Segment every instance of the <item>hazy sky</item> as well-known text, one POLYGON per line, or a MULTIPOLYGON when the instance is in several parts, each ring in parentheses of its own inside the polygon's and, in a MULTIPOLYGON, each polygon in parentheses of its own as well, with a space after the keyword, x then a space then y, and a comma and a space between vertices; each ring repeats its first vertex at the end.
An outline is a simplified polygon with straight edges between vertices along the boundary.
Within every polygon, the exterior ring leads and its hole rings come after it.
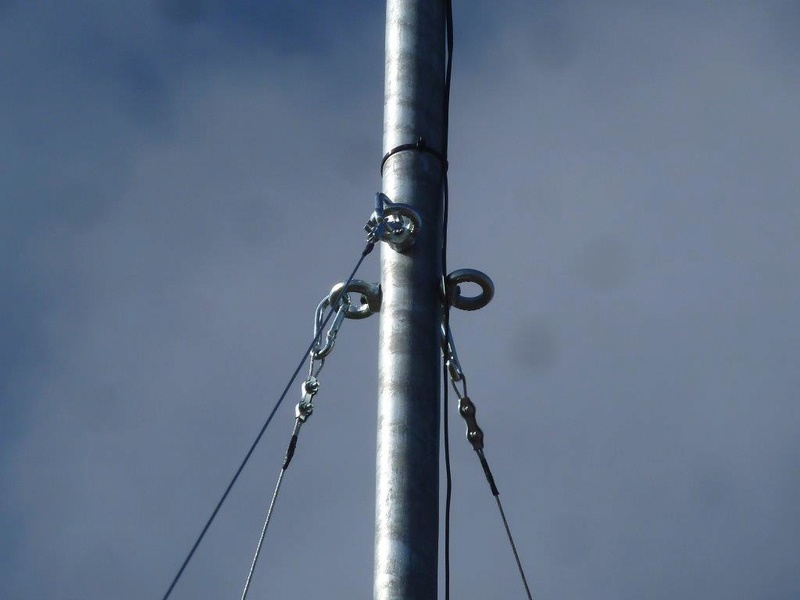
MULTIPOLYGON (((537 1, 455 2, 456 38, 450 141, 451 219, 449 265, 482 269, 496 282, 496 299, 479 313, 453 313, 453 329, 502 497, 535 596, 542 599, 795 599, 800 597, 800 277, 800 5, 797 1, 649 2, 537 1)), ((380 185, 384 12, 383 3, 258 0, 0 1, 0 598, 11 600, 159 599, 311 338, 314 308, 333 284, 345 278, 363 246, 363 228, 380 185)), ((252 589, 253 598, 370 598, 372 590, 377 319, 345 322, 282 492, 252 589)), ((241 590, 291 428, 296 385, 172 598, 236 598, 241 590)), ((453 406, 452 598, 524 598, 496 508, 453 406)), ((377 281, 376 251, 359 275, 377 281)))

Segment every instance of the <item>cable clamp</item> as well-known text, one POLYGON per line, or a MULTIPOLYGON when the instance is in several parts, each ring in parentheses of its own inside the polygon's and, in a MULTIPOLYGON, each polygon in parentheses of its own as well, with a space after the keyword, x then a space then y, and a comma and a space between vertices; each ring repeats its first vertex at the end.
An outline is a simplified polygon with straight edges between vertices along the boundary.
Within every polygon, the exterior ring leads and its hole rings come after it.
POLYGON ((422 219, 418 212, 407 204, 393 202, 383 192, 376 193, 375 209, 364 228, 368 232, 367 241, 372 244, 382 241, 386 242, 397 252, 405 252, 414 245, 416 236, 422 225, 422 219))
POLYGON ((318 392, 320 387, 320 382, 316 376, 322 368, 324 361, 320 361, 319 368, 314 369, 313 360, 310 369, 311 372, 305 381, 301 384, 301 399, 295 408, 295 416, 298 424, 305 423, 312 414, 314 409, 313 404, 313 399, 318 392))
POLYGON ((427 145, 423 137, 421 135, 415 143, 403 144, 395 147, 386 153, 382 159, 381 166, 381 175, 383 175, 385 165, 389 158, 401 152, 408 151, 415 151, 429 154, 437 158, 444 172, 448 171, 448 162, 442 153, 427 145))
POLYGON ((444 320, 441 326, 441 341, 444 359, 450 379, 451 384, 459 400, 458 409, 467 426, 466 436, 473 449, 480 452, 484 446, 484 434, 477 422, 476 415, 476 407, 468 395, 466 377, 460 365, 451 332, 444 320))
POLYGON ((465 396, 460 398, 459 403, 459 412, 464 419, 467 425, 467 431, 466 435, 467 439, 472 446, 474 450, 478 451, 482 450, 484 446, 483 442, 484 438, 483 432, 477 423, 476 416, 476 409, 474 404, 469 397, 465 396))

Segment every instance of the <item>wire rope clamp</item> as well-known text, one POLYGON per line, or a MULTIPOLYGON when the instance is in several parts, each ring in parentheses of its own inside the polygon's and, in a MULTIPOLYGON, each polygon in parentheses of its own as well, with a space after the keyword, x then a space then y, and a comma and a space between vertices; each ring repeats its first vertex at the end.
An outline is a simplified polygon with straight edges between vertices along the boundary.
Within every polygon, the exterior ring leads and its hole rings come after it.
POLYGON ((306 422, 313 412, 313 404, 310 402, 301 401, 296 405, 295 410, 295 417, 302 423, 306 422))
MULTIPOLYGON (((360 294, 360 303, 355 304, 351 298, 345 317, 349 319, 362 319, 367 318, 380 311, 382 300, 382 291, 379 283, 369 283, 363 280, 353 279, 347 286, 346 294, 360 294)), ((333 306, 337 304, 344 291, 345 282, 340 282, 333 286, 329 294, 330 302, 333 306)))
POLYGON ((414 245, 416 236, 422 225, 422 219, 418 212, 408 204, 392 202, 384 193, 380 192, 376 196, 376 207, 365 227, 368 234, 367 240, 371 243, 382 241, 386 242, 396 251, 401 253, 408 250, 414 245))
POLYGON ((482 450, 484 446, 483 444, 484 438, 483 432, 477 423, 475 406, 469 397, 465 396, 459 400, 459 412, 467 424, 467 430, 466 435, 467 439, 476 451, 482 450))
POLYGON ((484 307, 490 302, 494 295, 494 285, 489 276, 479 270, 471 269, 460 269, 450 273, 445 279, 445 289, 447 299, 451 306, 466 311, 473 311, 484 307), (481 293, 476 296, 462 296, 459 284, 463 283, 473 283, 478 285, 481 289, 481 293))

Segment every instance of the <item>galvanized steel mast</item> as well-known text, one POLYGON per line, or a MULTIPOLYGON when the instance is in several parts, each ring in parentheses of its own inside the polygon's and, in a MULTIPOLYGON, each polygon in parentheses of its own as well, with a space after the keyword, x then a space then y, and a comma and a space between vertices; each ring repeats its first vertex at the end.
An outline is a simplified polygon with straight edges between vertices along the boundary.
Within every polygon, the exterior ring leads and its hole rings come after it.
POLYGON ((441 302, 440 298, 442 209, 441 194, 442 160, 437 154, 443 149, 443 97, 445 58, 445 8, 441 0, 387 0, 384 126, 383 149, 388 156, 383 166, 383 191, 392 201, 409 204, 422 216, 422 224, 413 247, 401 253, 386 244, 381 244, 381 269, 382 301, 379 330, 379 379, 374 596, 376 600, 431 600, 437 597, 439 510, 440 342, 441 302))

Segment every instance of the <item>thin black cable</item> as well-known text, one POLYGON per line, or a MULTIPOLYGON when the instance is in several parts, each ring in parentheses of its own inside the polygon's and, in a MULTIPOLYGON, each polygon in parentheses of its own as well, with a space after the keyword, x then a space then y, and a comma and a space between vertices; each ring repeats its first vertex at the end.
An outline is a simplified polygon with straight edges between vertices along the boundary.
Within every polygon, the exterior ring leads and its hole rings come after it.
MULTIPOLYGON (((309 354, 319 340, 325 327, 335 312, 335 307, 332 305, 318 332, 303 355, 299 363, 246 454, 200 533, 164 595, 161 600, 167 600, 215 518, 263 436, 265 432, 305 363, 309 354)), ((365 248, 347 280, 343 289, 347 288, 366 257, 374 247, 374 243, 368 243, 365 248)))
MULTIPOLYGON (((449 376, 448 367, 444 363, 443 368, 443 436, 445 471, 446 477, 445 485, 444 546, 444 600, 449 600, 450 582, 450 525, 452 494, 452 475, 450 455, 449 426, 449 389, 448 380, 449 376)), ((448 344, 451 340, 450 323, 450 305, 446 290, 447 258, 447 228, 449 208, 449 189, 446 172, 443 177, 443 214, 442 279, 443 301, 444 308, 443 319, 445 340, 448 344)))
POLYGON ((449 112, 452 71, 453 42, 454 38, 453 27, 453 19, 452 0, 445 0, 446 39, 447 49, 447 57, 443 95, 444 110, 443 119, 443 128, 442 153, 446 164, 448 159, 449 112))
POLYGON ((450 456, 449 429, 449 397, 447 381, 448 376, 447 371, 447 365, 444 366, 443 397, 443 437, 446 480, 445 507, 444 542, 444 584, 445 600, 449 600, 450 578, 449 568, 450 554, 450 524, 452 493, 452 476, 450 456))
MULTIPOLYGON (((449 402, 448 369, 444 364, 443 375, 443 435, 446 484, 444 539, 445 556, 444 561, 444 576, 445 600, 450 600, 450 518, 452 494, 452 477, 450 459, 448 406, 449 402)), ((447 57, 443 98, 443 118, 442 161, 445 166, 449 165, 448 151, 449 133, 449 113, 452 67, 453 43, 453 23, 452 0, 445 0, 447 57)), ((447 261, 447 242, 449 211, 449 186, 447 168, 442 173, 443 214, 442 225, 442 288, 444 296, 444 311, 443 322, 446 341, 452 343, 449 320, 450 314, 450 306, 446 291, 447 261)), ((500 511, 501 516, 528 599, 534 600, 499 497, 499 493, 487 461, 482 450, 477 450, 478 455, 491 490, 500 511)))
MULTIPOLYGON (((446 480, 444 538, 444 590, 445 600, 450 599, 450 527, 452 492, 452 474, 450 456, 449 427, 449 394, 447 365, 443 365, 443 437, 446 480)), ((442 142, 444 165, 448 166, 449 126, 449 115, 452 72, 453 40, 453 21, 452 0, 445 0, 446 42, 447 53, 443 94, 443 120, 442 142)), ((444 311, 444 333, 448 342, 450 339, 450 306, 446 290, 447 262, 447 243, 449 212, 449 194, 448 169, 444 168, 442 174, 442 199, 443 203, 442 230, 442 287, 444 311)))

